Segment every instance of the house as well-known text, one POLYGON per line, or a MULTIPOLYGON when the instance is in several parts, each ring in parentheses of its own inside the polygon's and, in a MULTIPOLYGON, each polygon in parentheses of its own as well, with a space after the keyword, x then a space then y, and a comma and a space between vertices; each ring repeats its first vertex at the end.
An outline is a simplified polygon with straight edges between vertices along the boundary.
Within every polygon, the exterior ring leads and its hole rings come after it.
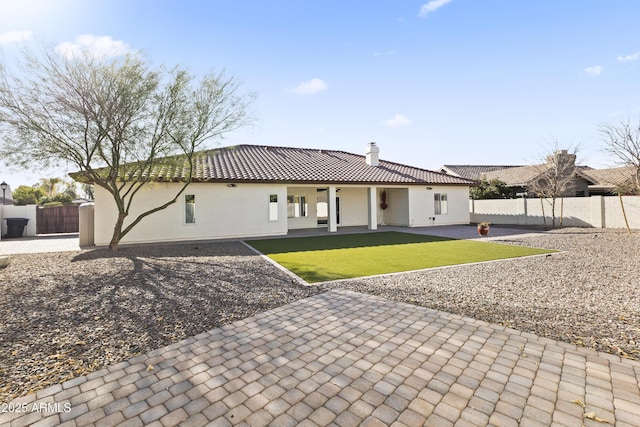
MULTIPOLYGON (((564 167, 568 170, 574 168, 575 155, 569 153, 565 150, 561 150, 547 157, 547 163, 541 164, 519 166, 461 165, 445 165, 440 169, 445 173, 478 181, 483 177, 489 181, 496 179, 504 182, 509 187, 513 188, 518 196, 525 197, 531 197, 535 196, 530 189, 540 180, 544 180, 549 171, 557 165, 564 167)), ((587 166, 575 166, 573 182, 564 196, 589 196, 589 186, 593 183, 581 172, 592 169, 587 166)))
MULTIPOLYGON (((322 228, 335 233, 340 227, 363 226, 374 229, 383 224, 409 227, 469 223, 469 188, 473 181, 379 159, 379 147, 374 143, 369 143, 364 155, 332 150, 249 145, 240 145, 201 152, 196 156, 193 180, 176 203, 145 218, 123 239, 122 243, 249 237, 287 234, 289 230, 315 228, 322 228)), ((184 178, 182 168, 164 169, 151 170, 152 182, 144 186, 134 199, 129 218, 134 218, 140 213, 167 201, 178 191, 184 178)), ((110 241, 117 210, 111 195, 105 189, 95 186, 94 240, 96 245, 106 245, 110 241)))
POLYGON ((440 170, 441 173, 473 180, 480 180, 482 176, 490 172, 499 171, 505 169, 520 167, 519 165, 443 165, 440 170))
POLYGON ((589 183, 588 189, 589 195, 614 195, 617 189, 633 187, 636 181, 636 168, 632 166, 625 166, 616 168, 600 169, 586 169, 579 172, 589 183))

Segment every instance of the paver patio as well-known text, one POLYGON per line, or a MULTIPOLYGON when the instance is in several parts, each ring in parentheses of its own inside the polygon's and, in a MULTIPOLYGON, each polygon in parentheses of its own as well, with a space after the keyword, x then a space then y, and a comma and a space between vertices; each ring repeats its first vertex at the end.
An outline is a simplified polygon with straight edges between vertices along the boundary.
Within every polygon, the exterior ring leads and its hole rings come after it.
POLYGON ((36 425, 186 425, 310 425, 369 426, 386 425, 483 426, 604 425, 583 416, 596 416, 620 426, 637 426, 640 419, 640 363, 460 316, 339 289, 318 295, 224 326, 96 372, 12 401, 0 415, 0 424, 13 426, 36 425), (27 413, 10 412, 18 407, 27 413))

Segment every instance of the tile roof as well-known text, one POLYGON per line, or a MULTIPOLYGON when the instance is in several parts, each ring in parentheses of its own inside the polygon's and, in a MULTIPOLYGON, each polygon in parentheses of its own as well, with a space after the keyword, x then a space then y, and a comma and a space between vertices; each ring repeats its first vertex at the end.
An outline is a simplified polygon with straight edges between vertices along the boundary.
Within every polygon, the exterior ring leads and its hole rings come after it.
POLYGON ((587 179, 592 182, 595 186, 612 188, 620 184, 626 184, 634 181, 635 168, 631 166, 625 166, 623 167, 605 169, 596 169, 582 170, 580 173, 587 179))
POLYGON ((489 172, 512 168, 521 167, 518 165, 443 165, 440 172, 469 179, 478 180, 484 175, 489 172))
MULTIPOLYGON (((539 164, 535 165, 532 165, 516 167, 485 173, 486 180, 496 179, 496 178, 504 182, 509 186, 515 186, 526 187, 534 180, 545 173, 552 166, 548 164, 539 164)), ((582 172, 593 170, 587 166, 576 166, 576 172, 586 179, 590 179, 582 172)))
MULTIPOLYGON (((193 182, 270 182, 293 183, 360 184, 370 183, 375 184, 419 184, 474 185, 473 181, 437 172, 381 160, 378 166, 371 166, 366 163, 364 155, 358 155, 342 151, 285 147, 249 145, 238 145, 195 153, 193 182)), ((179 181, 185 178, 187 168, 174 162, 164 166, 157 166, 151 172, 151 179, 157 181, 179 181)))
POLYGON ((487 180, 498 179, 510 186, 526 186, 534 179, 543 173, 548 167, 547 165, 531 165, 527 166, 523 166, 487 172, 485 176, 487 180))

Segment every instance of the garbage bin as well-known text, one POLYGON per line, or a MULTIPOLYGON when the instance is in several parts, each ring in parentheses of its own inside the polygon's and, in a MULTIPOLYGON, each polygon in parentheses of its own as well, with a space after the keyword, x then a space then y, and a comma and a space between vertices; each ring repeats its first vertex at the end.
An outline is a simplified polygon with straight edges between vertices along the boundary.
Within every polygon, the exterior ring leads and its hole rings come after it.
POLYGON ((10 238, 19 238, 23 236, 24 229, 27 224, 29 220, 28 218, 4 218, 7 222, 7 234, 3 237, 10 238))

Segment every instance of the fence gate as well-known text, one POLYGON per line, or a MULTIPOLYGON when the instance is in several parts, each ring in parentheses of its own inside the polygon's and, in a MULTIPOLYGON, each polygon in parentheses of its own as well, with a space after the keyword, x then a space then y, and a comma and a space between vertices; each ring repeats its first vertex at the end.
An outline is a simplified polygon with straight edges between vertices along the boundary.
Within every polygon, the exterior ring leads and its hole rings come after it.
POLYGON ((65 205, 63 206, 40 207, 37 209, 36 222, 36 234, 65 233, 79 232, 79 209, 78 205, 65 205))

